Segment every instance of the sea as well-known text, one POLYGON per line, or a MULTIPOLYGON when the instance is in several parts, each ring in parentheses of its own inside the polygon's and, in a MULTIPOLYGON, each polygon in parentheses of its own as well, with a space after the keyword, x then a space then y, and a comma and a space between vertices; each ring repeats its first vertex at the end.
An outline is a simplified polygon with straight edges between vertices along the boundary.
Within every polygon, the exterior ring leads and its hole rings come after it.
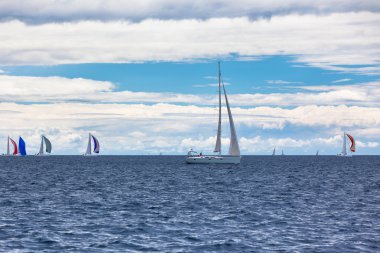
POLYGON ((82 156, 12 157, 0 157, 0 252, 380 252, 380 156, 356 156, 349 158, 330 156, 244 156, 240 165, 189 165, 184 162, 185 156, 108 156, 86 157, 82 156))

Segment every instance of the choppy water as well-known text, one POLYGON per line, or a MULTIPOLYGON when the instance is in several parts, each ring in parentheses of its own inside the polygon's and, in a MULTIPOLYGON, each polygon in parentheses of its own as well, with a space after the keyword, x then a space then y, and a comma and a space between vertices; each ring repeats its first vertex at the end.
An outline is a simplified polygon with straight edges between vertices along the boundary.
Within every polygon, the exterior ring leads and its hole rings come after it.
POLYGON ((348 159, 333 157, 298 157, 294 156, 276 157, 244 157, 240 166, 225 166, 185 165, 183 157, 175 156, 73 157, 0 157, 0 251, 39 252, 43 250, 59 252, 126 252, 137 251, 184 252, 262 252, 275 251, 308 252, 380 252, 380 157, 355 157, 348 159))

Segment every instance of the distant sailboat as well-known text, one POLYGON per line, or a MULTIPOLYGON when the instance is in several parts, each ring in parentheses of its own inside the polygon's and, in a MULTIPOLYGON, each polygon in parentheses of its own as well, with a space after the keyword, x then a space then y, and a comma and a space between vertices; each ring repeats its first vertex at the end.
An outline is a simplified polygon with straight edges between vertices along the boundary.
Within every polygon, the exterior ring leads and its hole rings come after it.
POLYGON ((272 154, 272 156, 275 156, 276 154, 276 148, 274 148, 272 154))
POLYGON ((45 152, 51 154, 52 146, 50 141, 43 135, 41 137, 41 143, 40 147, 39 152, 37 155, 41 156, 46 155, 45 152), (45 151, 44 150, 44 142, 46 147, 45 151))
POLYGON ((90 133, 89 132, 89 136, 88 143, 86 151, 84 155, 87 156, 92 155, 92 152, 95 153, 99 153, 100 149, 100 147, 98 139, 90 133), (94 149, 92 150, 92 143, 91 139, 93 140, 94 144, 94 149))
POLYGON ((316 155, 317 156, 319 156, 319 150, 317 150, 316 155))
POLYGON ((19 149, 19 153, 21 156, 25 156, 27 155, 26 150, 26 146, 25 141, 21 138, 23 137, 19 137, 19 143, 18 147, 19 149))
POLYGON ((218 69, 219 91, 218 95, 219 101, 219 110, 218 125, 216 142, 215 146, 214 151, 218 155, 202 155, 202 153, 199 154, 191 149, 187 154, 186 163, 201 163, 203 164, 218 163, 239 164, 241 159, 239 146, 235 128, 233 119, 227 95, 225 87, 221 77, 220 63, 218 63, 218 69), (229 155, 221 155, 221 122, 222 108, 221 104, 222 100, 222 88, 224 95, 229 119, 230 129, 230 138, 229 155))
POLYGON ((282 149, 281 155, 284 156, 284 153, 282 149))
POLYGON ((349 149, 351 153, 354 153, 356 151, 356 147, 354 138, 350 135, 345 132, 344 131, 343 138, 343 144, 341 153, 340 153, 337 155, 343 157, 352 156, 352 154, 348 153, 347 154, 346 145, 346 137, 350 140, 351 144, 349 149))
POLYGON ((7 143, 7 153, 4 155, 9 156, 16 155, 18 154, 18 150, 17 143, 12 139, 8 136, 7 143), (10 148, 10 144, 14 145, 13 146, 13 151, 11 154, 10 148))

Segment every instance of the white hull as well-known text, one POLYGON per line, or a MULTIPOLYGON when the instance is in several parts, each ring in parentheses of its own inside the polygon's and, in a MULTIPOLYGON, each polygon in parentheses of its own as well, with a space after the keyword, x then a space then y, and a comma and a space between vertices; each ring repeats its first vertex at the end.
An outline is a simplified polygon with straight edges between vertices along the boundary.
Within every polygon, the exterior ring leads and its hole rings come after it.
POLYGON ((186 159, 186 163, 193 164, 240 164, 241 156, 188 156, 186 159))

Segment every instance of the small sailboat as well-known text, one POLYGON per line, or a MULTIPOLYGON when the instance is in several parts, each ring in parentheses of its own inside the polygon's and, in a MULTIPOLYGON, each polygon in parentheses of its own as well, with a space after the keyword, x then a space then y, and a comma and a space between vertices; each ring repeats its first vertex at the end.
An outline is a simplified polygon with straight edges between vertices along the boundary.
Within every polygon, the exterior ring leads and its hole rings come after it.
POLYGON ((343 134, 343 144, 341 153, 340 153, 336 156, 344 157, 348 157, 352 156, 352 152, 353 154, 356 150, 355 140, 354 140, 353 136, 350 135, 345 132, 343 134), (351 144, 349 149, 351 153, 347 153, 346 146, 346 137, 350 140, 351 144))
POLYGON ((319 156, 319 150, 316 151, 316 156, 319 156))
POLYGON ((93 155, 91 154, 94 153, 98 154, 100 150, 100 147, 98 139, 90 133, 89 134, 88 143, 86 151, 84 155, 87 156, 93 155), (92 141, 90 140, 93 140, 94 144, 94 148, 92 151, 92 141))
POLYGON ((284 156, 284 153, 282 149, 281 155, 284 156))
POLYGON ((274 148, 272 154, 272 156, 275 156, 276 154, 276 148, 274 148))
POLYGON ((39 153, 35 155, 42 156, 47 154, 45 153, 49 154, 51 153, 52 147, 51 143, 43 134, 41 137, 41 142, 40 146, 39 153), (44 147, 44 142, 45 144, 45 150, 44 147))
POLYGON ((12 139, 8 136, 7 141, 7 153, 4 155, 9 156, 16 155, 18 154, 18 150, 17 143, 12 139), (11 154, 10 145, 11 143, 13 146, 13 151, 11 154))
POLYGON ((19 151, 19 155, 24 156, 26 156, 27 155, 26 150, 26 146, 25 142, 22 137, 19 137, 19 146, 18 144, 19 151))
POLYGON ((214 153, 218 153, 215 155, 203 155, 192 150, 189 151, 186 158, 187 163, 195 164, 193 163, 200 164, 222 163, 225 164, 239 164, 241 159, 239 146, 235 128, 233 119, 227 95, 225 87, 221 77, 220 63, 218 63, 218 76, 219 90, 218 94, 219 100, 219 112, 217 133, 216 144, 215 143, 214 153), (221 144, 221 132, 222 100, 222 88, 224 95, 228 114, 230 129, 230 142, 229 151, 228 155, 222 155, 221 144))

